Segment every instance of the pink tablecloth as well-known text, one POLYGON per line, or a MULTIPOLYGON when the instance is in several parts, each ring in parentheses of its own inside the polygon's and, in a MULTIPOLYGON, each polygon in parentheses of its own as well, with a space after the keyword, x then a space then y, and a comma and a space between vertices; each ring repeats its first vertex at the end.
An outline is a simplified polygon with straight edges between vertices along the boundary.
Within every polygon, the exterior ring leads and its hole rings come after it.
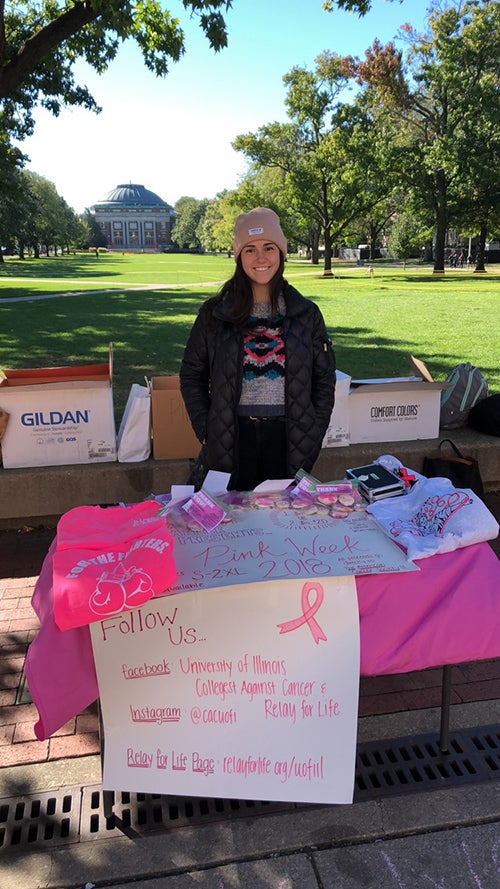
MULTIPOLYGON (((356 578, 360 619, 361 673, 365 675, 400 673, 436 666, 485 659, 500 656, 500 562, 486 542, 422 560, 419 572, 363 576, 356 578)), ((26 675, 31 695, 40 717, 35 727, 36 738, 44 740, 98 698, 98 688, 88 627, 60 632, 53 619, 52 563, 54 543, 45 560, 33 596, 32 604, 41 622, 40 631, 29 648, 26 664, 26 675)))

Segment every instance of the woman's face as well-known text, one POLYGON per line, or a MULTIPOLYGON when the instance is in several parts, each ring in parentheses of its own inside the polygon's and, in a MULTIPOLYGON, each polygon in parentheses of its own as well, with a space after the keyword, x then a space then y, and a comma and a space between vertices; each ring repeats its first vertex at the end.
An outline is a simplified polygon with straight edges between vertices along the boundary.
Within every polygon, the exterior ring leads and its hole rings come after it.
POLYGON ((273 242, 262 240, 256 240, 242 248, 241 254, 241 261, 243 270, 251 281, 256 284, 262 286, 268 285, 278 270, 280 265, 281 258, 279 248, 273 242))

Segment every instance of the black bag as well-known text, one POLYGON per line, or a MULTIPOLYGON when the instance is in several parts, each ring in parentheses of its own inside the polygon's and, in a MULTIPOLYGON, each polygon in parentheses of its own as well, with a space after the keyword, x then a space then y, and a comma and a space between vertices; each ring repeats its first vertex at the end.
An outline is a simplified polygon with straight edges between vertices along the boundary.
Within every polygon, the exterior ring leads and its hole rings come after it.
POLYGON ((456 488, 470 488, 479 498, 483 496, 484 490, 478 462, 474 458, 464 456, 453 442, 449 439, 443 439, 439 446, 440 452, 443 444, 450 443, 455 455, 445 456, 441 454, 435 457, 425 457, 423 461, 422 474, 429 478, 434 477, 448 478, 456 488))
POLYGON ((500 394, 493 394, 481 400, 473 407, 469 413, 468 422, 469 426, 482 433, 495 436, 500 437, 500 394))

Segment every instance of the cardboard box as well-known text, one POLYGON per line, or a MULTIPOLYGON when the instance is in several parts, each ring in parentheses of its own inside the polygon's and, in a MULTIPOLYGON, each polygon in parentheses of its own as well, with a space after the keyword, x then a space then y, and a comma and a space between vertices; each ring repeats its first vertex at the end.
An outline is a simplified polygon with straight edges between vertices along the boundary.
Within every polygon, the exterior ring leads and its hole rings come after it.
POLYGON ((322 446, 327 448, 343 446, 347 446, 350 441, 349 393, 351 380, 351 376, 336 369, 336 379, 335 402, 328 428, 325 434, 322 446))
POLYGON ((154 459, 161 460, 192 458, 198 456, 201 446, 192 428, 180 391, 179 375, 168 377, 152 377, 151 401, 152 411, 153 455, 154 459))
POLYGON ((411 364, 417 375, 408 377, 368 380, 352 380, 349 398, 350 443, 375 442, 432 439, 439 436, 440 405, 441 391, 450 384, 435 382, 424 364, 412 356, 408 356, 411 364))
POLYGON ((116 460, 116 435, 114 417, 112 383, 112 347, 107 364, 39 369, 4 370, 0 382, 0 408, 9 413, 7 427, 2 440, 2 455, 4 468, 12 468, 106 462, 116 460))

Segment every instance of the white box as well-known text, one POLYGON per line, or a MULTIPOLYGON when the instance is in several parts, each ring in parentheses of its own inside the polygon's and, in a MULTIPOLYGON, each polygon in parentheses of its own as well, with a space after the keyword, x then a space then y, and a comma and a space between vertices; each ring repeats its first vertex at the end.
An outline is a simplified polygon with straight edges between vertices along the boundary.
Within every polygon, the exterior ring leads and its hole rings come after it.
POLYGON ((427 382, 420 378, 412 377, 395 380, 391 379, 372 381, 352 381, 349 399, 350 443, 398 441, 436 438, 439 434, 440 406, 441 391, 447 384, 436 382, 427 382))
POLYGON ((111 357, 109 365, 91 365, 86 367, 56 368, 16 371, 4 371, 4 378, 0 388, 0 407, 10 414, 1 445, 4 468, 9 468, 107 462, 116 460, 116 436, 113 405, 111 357))
POLYGON ((326 448, 344 446, 349 445, 350 437, 349 402, 349 392, 351 380, 351 376, 336 369, 336 378, 335 401, 329 424, 323 440, 322 446, 326 448))

